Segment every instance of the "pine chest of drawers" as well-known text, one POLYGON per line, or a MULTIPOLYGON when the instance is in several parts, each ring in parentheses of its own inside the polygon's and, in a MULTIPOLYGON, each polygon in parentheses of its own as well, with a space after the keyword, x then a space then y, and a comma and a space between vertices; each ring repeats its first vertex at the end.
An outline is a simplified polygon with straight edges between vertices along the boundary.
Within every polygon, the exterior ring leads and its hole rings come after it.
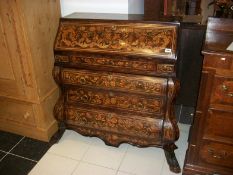
POLYGON ((203 175, 211 174, 222 175, 233 175, 233 51, 227 50, 227 48, 233 41, 233 19, 227 19, 209 18, 207 28, 205 46, 203 52, 204 56, 203 67, 196 113, 193 124, 190 131, 189 146, 187 152, 183 175, 194 175, 198 174, 203 175))
POLYGON ((103 16, 96 14, 93 16, 100 19, 92 19, 86 14, 74 14, 65 18, 61 19, 54 47, 55 57, 55 64, 53 72, 54 77, 61 90, 61 95, 54 109, 54 113, 57 120, 65 124, 66 128, 72 129, 86 136, 96 136, 104 140, 107 145, 117 146, 124 142, 143 147, 146 146, 156 146, 164 149, 170 169, 175 172, 179 172, 180 168, 174 154, 175 147, 174 142, 179 138, 179 132, 174 115, 172 102, 175 96, 177 87, 177 82, 175 78, 176 44, 177 31, 178 25, 174 23, 148 22, 140 20, 134 16, 127 16, 128 19, 118 19, 126 16, 120 15, 111 16, 111 20, 105 19, 108 15, 103 16))

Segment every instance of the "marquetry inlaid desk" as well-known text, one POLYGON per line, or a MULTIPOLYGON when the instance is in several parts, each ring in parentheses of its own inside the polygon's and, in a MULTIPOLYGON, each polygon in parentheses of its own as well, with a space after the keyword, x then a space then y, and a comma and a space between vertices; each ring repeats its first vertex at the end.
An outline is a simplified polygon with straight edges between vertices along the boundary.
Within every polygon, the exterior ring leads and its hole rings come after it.
POLYGON ((140 15, 80 14, 74 14, 61 19, 54 47, 55 56, 54 77, 61 90, 61 95, 54 109, 54 113, 57 120, 65 124, 66 128, 72 129, 86 136, 96 136, 104 140, 107 145, 118 146, 122 143, 126 142, 140 147, 151 146, 159 147, 164 149, 168 164, 172 172, 180 172, 180 168, 176 159, 174 152, 176 148, 174 142, 179 138, 179 130, 174 115, 173 107, 172 103, 176 93, 178 85, 176 80, 175 69, 177 44, 177 37, 178 23, 144 21, 140 15))

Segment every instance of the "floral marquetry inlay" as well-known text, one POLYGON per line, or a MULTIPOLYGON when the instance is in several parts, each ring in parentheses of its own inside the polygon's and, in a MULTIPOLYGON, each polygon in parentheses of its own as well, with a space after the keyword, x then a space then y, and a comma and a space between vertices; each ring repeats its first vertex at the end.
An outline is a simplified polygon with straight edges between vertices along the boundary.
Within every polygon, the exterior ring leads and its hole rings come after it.
POLYGON ((133 91, 138 92, 147 93, 155 95, 164 95, 166 88, 167 80, 162 78, 149 78, 143 79, 143 77, 139 76, 141 78, 137 78, 137 76, 131 77, 128 75, 129 76, 124 76, 121 74, 103 74, 86 71, 77 71, 63 70, 62 74, 62 78, 64 83, 79 85, 92 86, 107 88, 116 89, 120 89, 128 91, 133 91))
POLYGON ((130 135, 135 135, 140 134, 140 136, 148 138, 157 138, 161 131, 160 126, 159 127, 160 120, 153 119, 149 118, 145 120, 144 120, 139 117, 134 116, 132 117, 127 116, 127 117, 120 116, 114 113, 109 113, 101 111, 93 111, 77 108, 69 108, 67 109, 66 110, 67 120, 71 120, 73 121, 78 125, 87 127, 92 128, 101 128, 101 130, 105 130, 110 131, 117 133, 124 133, 130 135))
MULTIPOLYGON (((178 87, 178 83, 176 86, 176 73, 175 69, 177 50, 177 35, 179 24, 175 22, 149 21, 144 20, 142 15, 126 15, 74 13, 60 20, 60 23, 54 46, 55 64, 53 72, 53 76, 60 88, 61 92, 59 100, 55 106, 54 114, 60 123, 61 127, 65 126, 68 129, 72 129, 85 136, 92 136, 101 138, 107 145, 118 146, 122 143, 127 143, 142 147, 147 146, 156 146, 164 149, 168 164, 171 171, 178 173, 180 172, 180 167, 174 153, 176 147, 174 143, 179 138, 179 132, 173 110, 173 103, 178 87)), ((228 92, 226 82, 223 88, 224 92, 228 92)))
POLYGON ((127 110, 132 111, 134 111, 152 113, 160 114, 163 106, 163 102, 162 99, 158 98, 145 98, 147 97, 133 95, 123 94, 116 93, 103 91, 104 92, 94 91, 90 90, 81 88, 76 88, 73 90, 71 89, 67 90, 67 100, 70 102, 74 102, 92 105, 96 105, 104 107, 110 107, 127 110))
POLYGON ((171 25, 149 24, 132 24, 134 25, 126 24, 128 25, 121 24, 115 25, 111 23, 91 23, 93 24, 79 22, 79 23, 70 23, 63 22, 60 27, 58 33, 55 45, 55 49, 60 50, 84 50, 93 52, 97 51, 112 52, 116 51, 121 52, 137 54, 156 55, 163 55, 172 56, 175 54, 176 46, 176 26, 171 25))
POLYGON ((115 68, 124 68, 137 70, 150 71, 155 71, 155 63, 151 61, 138 61, 119 59, 113 58, 99 57, 93 58, 95 57, 86 57, 72 56, 71 59, 71 63, 74 64, 79 64, 93 66, 105 66, 115 68))

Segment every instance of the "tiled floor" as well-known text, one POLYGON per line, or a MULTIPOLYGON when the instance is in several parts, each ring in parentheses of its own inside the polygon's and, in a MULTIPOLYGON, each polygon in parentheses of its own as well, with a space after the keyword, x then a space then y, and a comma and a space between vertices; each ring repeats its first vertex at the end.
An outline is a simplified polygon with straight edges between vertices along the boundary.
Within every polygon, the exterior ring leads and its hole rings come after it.
POLYGON ((47 151, 49 149, 49 145, 48 143, 39 141, 25 137, 5 132, 1 131, 0 132, 0 175, 27 175, 36 164, 47 151))
MULTIPOLYGON (((176 175, 170 172, 162 149, 152 147, 146 148, 139 148, 127 144, 123 144, 118 148, 106 146, 102 140, 95 138, 84 137, 73 131, 67 130, 66 131, 58 144, 53 145, 32 170, 28 175, 176 175)), ((177 142, 178 149, 175 152, 181 167, 183 167, 184 158, 187 147, 187 142, 189 125, 179 124, 180 130, 180 138, 177 142)), ((22 151, 16 149, 11 152, 13 153, 22 155, 22 151)), ((28 153, 27 155, 30 159, 34 156, 37 161, 39 157, 28 153)), ((26 144, 29 142, 22 140, 21 143, 26 144)))

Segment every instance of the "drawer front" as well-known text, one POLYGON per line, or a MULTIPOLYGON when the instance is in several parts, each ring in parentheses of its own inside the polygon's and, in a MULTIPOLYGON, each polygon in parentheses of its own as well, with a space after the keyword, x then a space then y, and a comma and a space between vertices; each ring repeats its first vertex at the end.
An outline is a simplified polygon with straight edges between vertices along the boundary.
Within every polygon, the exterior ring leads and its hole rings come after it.
POLYGON ((66 97, 68 102, 71 103, 76 103, 89 105, 94 106, 110 108, 115 109, 120 109, 129 111, 133 111, 142 113, 159 114, 163 114, 164 99, 162 98, 155 98, 148 96, 139 95, 135 95, 127 93, 116 92, 101 90, 97 90, 86 88, 68 88, 66 91, 66 97))
MULTIPOLYGON (((146 118, 142 118, 138 116, 122 115, 120 115, 116 113, 110 113, 106 111, 102 110, 92 110, 94 109, 89 110, 84 108, 71 107, 67 107, 65 110, 66 118, 67 123, 81 127, 86 127, 95 129, 99 130, 103 130, 107 132, 112 132, 121 134, 125 134, 133 136, 140 137, 148 139, 156 139, 156 140, 160 139, 161 135, 162 127, 162 120, 158 119, 146 118)), ((155 143, 155 140, 151 141, 155 143)))
POLYGON ((230 112, 213 109, 209 109, 208 112, 204 133, 204 138, 217 140, 228 143, 233 143, 233 111, 230 112))
POLYGON ((121 53, 129 54, 158 55, 166 56, 175 58, 176 52, 177 25, 173 24, 149 24, 139 23, 123 24, 123 22, 120 24, 108 22, 103 23, 95 22, 89 23, 81 21, 74 23, 67 21, 62 21, 59 28, 55 43, 55 51, 62 50, 83 51, 90 52, 121 53))
POLYGON ((213 104, 220 104, 233 106, 233 77, 231 78, 222 77, 218 76, 215 76, 213 86, 211 97, 210 103, 211 102, 213 104))
POLYGON ((217 69, 219 69, 232 70, 233 66, 233 56, 229 56, 213 55, 205 55, 204 61, 203 64, 204 67, 209 67, 217 69))
POLYGON ((228 145, 212 142, 207 142, 203 144, 203 145, 200 149, 200 156, 204 162, 205 162, 219 166, 221 166, 231 168, 233 169, 233 147, 232 145, 228 145))
POLYGON ((63 83, 77 85, 102 88, 109 89, 119 90, 127 92, 131 91, 132 92, 145 93, 155 95, 165 95, 166 91, 167 83, 167 79, 163 78, 157 78, 142 76, 140 76, 124 74, 97 72, 82 70, 78 70, 64 69, 62 72, 62 79, 63 83))
POLYGON ((25 125, 35 126, 36 125, 35 120, 35 118, 32 104, 28 103, 18 102, 20 101, 10 99, 2 98, 0 98, 0 104, 1 108, 0 113, 0 120, 5 120, 9 121, 13 123, 25 125))
POLYGON ((62 64, 68 67, 83 68, 93 69, 98 70, 110 71, 128 73, 133 73, 151 75, 167 75, 174 76, 175 74, 175 65, 174 60, 162 59, 154 59, 156 58, 150 59, 135 58, 120 56, 115 56, 111 57, 104 55, 97 55, 99 54, 91 55, 86 54, 84 55, 79 54, 77 55, 56 55, 55 58, 55 64, 62 64))

